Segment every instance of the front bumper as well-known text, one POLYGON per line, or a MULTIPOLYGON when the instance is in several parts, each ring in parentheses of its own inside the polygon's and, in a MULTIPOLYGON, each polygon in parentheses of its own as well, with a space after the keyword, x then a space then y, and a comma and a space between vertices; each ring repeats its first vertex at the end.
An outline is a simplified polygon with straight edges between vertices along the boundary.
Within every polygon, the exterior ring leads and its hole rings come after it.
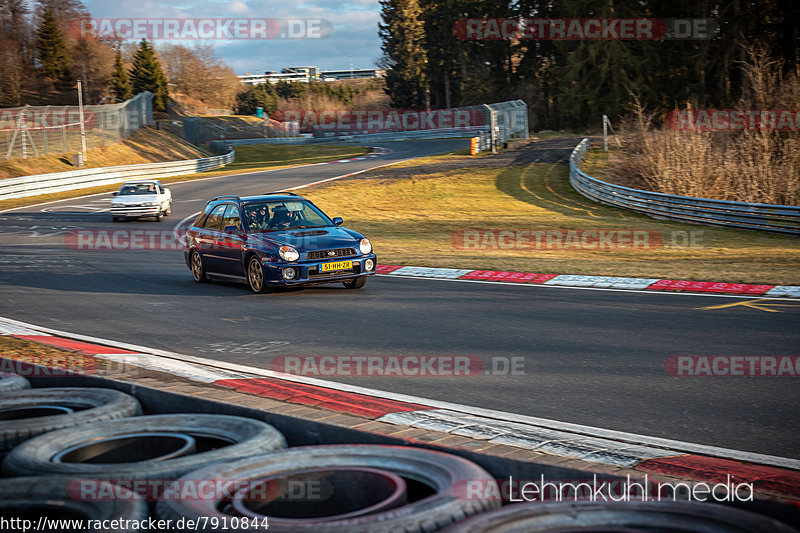
POLYGON ((146 217, 155 216, 162 211, 161 206, 157 205, 155 206, 112 206, 110 211, 112 216, 119 217, 146 217))
POLYGON ((351 257, 337 258, 337 261, 300 261, 291 263, 283 262, 273 262, 262 259, 265 282, 273 286, 288 286, 327 283, 343 281, 360 277, 374 275, 377 267, 377 259, 375 253, 351 257), (352 268, 327 272, 320 271, 320 265, 327 263, 337 262, 352 261, 352 268), (286 279, 284 272, 288 267, 294 269, 296 276, 292 279, 286 279), (367 271, 365 264, 368 260, 372 260, 372 269, 367 271))

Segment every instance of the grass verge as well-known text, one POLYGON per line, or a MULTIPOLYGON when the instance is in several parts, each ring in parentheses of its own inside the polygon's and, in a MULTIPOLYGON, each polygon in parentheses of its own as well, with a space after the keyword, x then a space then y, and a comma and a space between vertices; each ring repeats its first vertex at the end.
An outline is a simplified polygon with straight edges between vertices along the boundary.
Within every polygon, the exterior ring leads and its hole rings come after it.
MULTIPOLYGON (((327 212, 345 218, 345 225, 361 231, 372 240, 381 263, 387 264, 590 275, 598 275, 793 285, 800 285, 800 239, 775 234, 660 221, 636 213, 597 204, 576 193, 569 184, 567 162, 493 166, 491 156, 480 163, 464 156, 464 168, 453 169, 453 159, 460 156, 450 154, 436 158, 426 158, 424 169, 416 172, 411 162, 405 162, 400 172, 393 167, 307 189, 305 194, 327 212), (471 249, 463 249, 464 240, 457 231, 476 228, 498 230, 632 230, 649 232, 649 247, 582 248, 574 243, 562 247, 530 246, 517 249, 501 249, 487 241, 471 249), (436 160, 447 169, 436 172, 436 160)), ((602 167, 604 155, 586 168, 602 167)))
MULTIPOLYGON (((129 139, 107 146, 87 150, 86 168, 96 168, 100 167, 202 158, 210 154, 181 141, 179 138, 168 132, 148 127, 138 129, 129 139)), ((77 148, 72 152, 23 159, 17 158, 0 161, 0 178, 70 171, 76 169, 72 164, 72 154, 80 150, 77 148)))
MULTIPOLYGON (((97 364, 93 357, 75 352, 55 347, 24 339, 20 339, 8 336, 0 336, 0 357, 11 360, 80 372, 89 369, 96 368, 97 364)), ((14 372, 15 368, 0 368, 0 372, 10 371, 14 372)))

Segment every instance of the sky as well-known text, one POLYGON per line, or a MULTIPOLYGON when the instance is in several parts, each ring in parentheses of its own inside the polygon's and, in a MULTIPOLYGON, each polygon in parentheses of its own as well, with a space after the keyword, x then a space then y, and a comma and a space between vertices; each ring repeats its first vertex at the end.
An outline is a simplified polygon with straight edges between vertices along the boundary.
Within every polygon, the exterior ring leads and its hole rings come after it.
MULTIPOLYGON (((165 41, 156 39, 155 44, 169 42, 190 47, 196 43, 214 45, 218 55, 238 74, 280 71, 282 67, 299 66, 317 66, 324 70, 359 68, 373 68, 381 53, 377 27, 380 17, 378 0, 235 0, 231 1, 199 0, 81 0, 99 25, 103 19, 148 20, 177 20, 181 31, 188 31, 186 19, 192 19, 197 26, 205 19, 205 30, 211 29, 208 19, 263 19, 292 20, 292 26, 281 25, 279 32, 284 34, 292 30, 297 34, 320 35, 330 28, 330 35, 322 38, 226 39, 213 39, 195 40, 189 31, 186 39, 165 41)), ((257 30, 248 30, 248 35, 257 34, 257 30)))

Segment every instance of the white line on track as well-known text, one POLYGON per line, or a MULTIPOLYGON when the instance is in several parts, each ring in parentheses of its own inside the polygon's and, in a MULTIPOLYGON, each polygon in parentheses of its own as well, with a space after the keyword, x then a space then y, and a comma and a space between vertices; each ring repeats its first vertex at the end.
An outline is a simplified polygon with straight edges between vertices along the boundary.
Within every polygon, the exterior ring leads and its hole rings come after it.
POLYGON ((141 353, 156 355, 176 360, 257 377, 270 377, 370 396, 430 406, 439 409, 502 421, 526 424, 537 427, 592 437, 614 440, 623 443, 622 447, 628 444, 648 446, 681 452, 705 455, 785 468, 800 470, 800 460, 699 444, 594 427, 513 413, 422 398, 410 395, 385 391, 301 376, 281 373, 255 367, 219 361, 95 337, 70 333, 31 324, 4 317, 0 317, 6 326, 15 326, 39 331, 55 335, 119 348, 141 353))

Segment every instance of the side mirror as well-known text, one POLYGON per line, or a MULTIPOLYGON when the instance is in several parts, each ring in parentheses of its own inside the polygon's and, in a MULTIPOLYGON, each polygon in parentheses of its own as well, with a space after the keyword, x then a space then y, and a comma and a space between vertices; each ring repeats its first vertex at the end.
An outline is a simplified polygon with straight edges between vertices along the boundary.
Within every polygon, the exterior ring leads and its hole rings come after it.
POLYGON ((332 220, 334 224, 334 225, 339 226, 342 224, 343 224, 343 219, 340 217, 334 217, 332 220))
POLYGON ((120 193, 117 192, 114 192, 113 191, 112 196, 116 196, 120 193))
POLYGON ((224 231, 227 234, 237 234, 244 233, 237 226, 233 225, 228 225, 230 226, 225 226, 224 231))

